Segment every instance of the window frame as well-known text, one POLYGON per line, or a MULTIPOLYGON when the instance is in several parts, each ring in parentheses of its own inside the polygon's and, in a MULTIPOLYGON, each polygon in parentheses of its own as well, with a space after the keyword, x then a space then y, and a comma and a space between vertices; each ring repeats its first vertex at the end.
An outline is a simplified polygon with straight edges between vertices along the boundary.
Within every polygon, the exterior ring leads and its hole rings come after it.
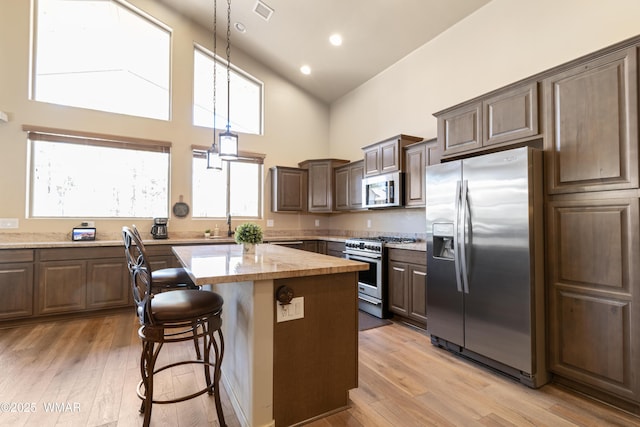
POLYGON ((29 99, 38 102, 67 107, 84 109, 111 114, 119 114, 146 119, 159 120, 168 122, 172 120, 173 107, 172 104, 173 98, 172 93, 173 87, 173 29, 150 14, 142 10, 125 0, 107 0, 111 3, 115 4, 116 7, 120 7, 142 19, 166 33, 168 38, 166 69, 167 78, 166 85, 166 110, 160 118, 152 114, 146 114, 142 115, 134 112, 120 111, 116 111, 116 109, 106 109, 93 105, 91 106, 66 103, 60 103, 59 100, 47 100, 37 99, 38 83, 37 85, 38 73, 38 52, 41 47, 39 41, 39 14, 40 2, 45 0, 33 0, 32 15, 31 44, 32 51, 29 56, 29 69, 30 73, 28 93, 29 99))
POLYGON ((160 215, 142 216, 94 216, 90 215, 72 216, 34 215, 33 211, 35 194, 33 182, 34 176, 33 142, 38 141, 67 143, 119 149, 135 150, 167 154, 166 185, 166 201, 163 216, 168 216, 169 212, 171 181, 171 142, 165 141, 102 134, 59 129, 27 125, 23 125, 21 129, 27 133, 27 141, 29 145, 27 169, 27 195, 26 218, 45 219, 49 218, 66 220, 75 218, 90 219, 112 219, 116 220, 129 218, 138 219, 147 219, 160 215))
MULTIPOLYGON (((240 131, 231 126, 231 130, 235 132, 240 132, 260 136, 264 135, 264 82, 252 75, 246 71, 231 63, 230 68, 232 75, 235 73, 246 80, 255 84, 259 87, 258 114, 258 128, 257 133, 240 131)), ((194 43, 192 56, 194 68, 192 78, 192 97, 192 110, 191 108, 192 117, 191 124, 195 127, 204 127, 212 130, 212 125, 195 124, 195 115, 196 102, 195 93, 196 89, 195 56, 197 51, 201 54, 218 63, 218 67, 221 67, 226 70, 227 64, 226 58, 223 58, 198 43, 194 43)), ((226 107, 222 109, 216 108, 216 129, 221 130, 225 130, 227 121, 227 99, 225 98, 223 104, 226 107)), ((217 85, 224 84, 226 92, 226 78, 222 81, 218 80, 217 85)), ((212 117, 209 123, 214 123, 212 117)), ((233 83, 230 89, 233 92, 233 83)), ((219 96, 218 90, 216 95, 219 96)))
MULTIPOLYGON (((222 160, 230 166, 230 163, 237 162, 259 164, 258 179, 258 209, 257 216, 237 216, 237 218, 260 220, 264 218, 264 162, 265 154, 243 151, 239 151, 237 160, 222 160)), ((229 215, 231 203, 230 197, 231 175, 231 167, 226 168, 227 179, 225 203, 225 210, 226 214, 224 217, 204 216, 195 216, 195 206, 194 206, 192 218, 198 220, 226 219, 227 215, 229 215)), ((206 158, 207 147, 196 145, 191 145, 192 152, 191 161, 192 169, 191 173, 192 179, 192 202, 195 203, 193 180, 193 170, 194 164, 193 159, 198 158, 206 158)), ((221 173, 218 171, 210 170, 211 173, 221 173)))

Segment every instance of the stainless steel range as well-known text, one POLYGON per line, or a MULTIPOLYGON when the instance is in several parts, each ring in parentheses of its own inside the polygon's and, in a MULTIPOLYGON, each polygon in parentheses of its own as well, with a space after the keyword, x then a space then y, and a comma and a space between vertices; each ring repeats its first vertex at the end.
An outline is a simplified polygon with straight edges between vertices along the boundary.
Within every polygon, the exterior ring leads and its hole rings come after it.
POLYGON ((380 318, 384 318, 388 316, 387 305, 387 289, 386 258, 385 243, 413 243, 416 239, 384 236, 369 238, 356 238, 348 239, 345 243, 345 258, 366 263, 370 265, 368 270, 359 272, 358 287, 359 305, 359 309, 380 318))

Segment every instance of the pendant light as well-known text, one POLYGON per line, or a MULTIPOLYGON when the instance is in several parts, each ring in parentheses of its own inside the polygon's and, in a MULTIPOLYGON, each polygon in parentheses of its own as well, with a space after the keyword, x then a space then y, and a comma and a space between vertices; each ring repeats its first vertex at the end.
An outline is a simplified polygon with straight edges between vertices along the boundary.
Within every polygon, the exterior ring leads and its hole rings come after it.
POLYGON ((230 129, 230 56, 231 48, 230 43, 231 23, 231 0, 227 0, 227 42, 226 49, 227 71, 227 119, 226 132, 220 133, 219 136, 219 156, 225 160, 233 160, 238 158, 238 135, 231 132, 230 129))
POLYGON ((216 123, 216 90, 217 62, 216 58, 217 42, 217 0, 214 0, 214 20, 213 24, 214 34, 214 46, 213 53, 214 51, 213 72, 213 143, 209 150, 207 150, 207 168, 220 171, 222 170, 222 161, 215 143, 216 123))

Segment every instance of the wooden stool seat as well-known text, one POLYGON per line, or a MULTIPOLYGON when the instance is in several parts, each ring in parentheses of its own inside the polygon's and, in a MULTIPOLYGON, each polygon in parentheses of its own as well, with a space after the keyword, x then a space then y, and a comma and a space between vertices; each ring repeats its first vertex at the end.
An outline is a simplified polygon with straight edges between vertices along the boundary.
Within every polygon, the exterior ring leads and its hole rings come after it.
POLYGON ((209 314, 218 312, 222 309, 223 303, 223 299, 219 294, 207 291, 191 290, 175 290, 175 291, 156 294, 151 301, 151 309, 152 315, 158 324, 165 322, 179 322, 201 317, 209 314))

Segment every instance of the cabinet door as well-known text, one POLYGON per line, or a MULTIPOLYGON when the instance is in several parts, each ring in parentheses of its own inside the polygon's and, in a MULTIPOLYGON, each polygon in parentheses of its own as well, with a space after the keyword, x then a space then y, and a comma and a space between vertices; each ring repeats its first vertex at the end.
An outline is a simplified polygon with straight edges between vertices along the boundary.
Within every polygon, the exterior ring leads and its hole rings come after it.
POLYGON ((585 199, 589 194, 579 200, 554 200, 548 205, 547 259, 549 302, 549 369, 560 376, 600 389, 628 400, 640 401, 640 378, 638 374, 640 355, 640 280, 638 253, 640 238, 639 204, 637 198, 616 199, 607 194, 598 199, 585 199))
POLYGON ((335 168, 335 210, 349 210, 350 206, 349 207, 350 171, 349 167, 335 168))
POLYGON ((407 317, 409 316, 409 300, 408 277, 408 264, 395 261, 389 261, 389 268, 388 273, 389 277, 388 284, 389 285, 388 294, 389 299, 388 306, 389 311, 407 317))
POLYGON ((306 211, 307 203, 307 171, 302 169, 282 167, 274 167, 272 170, 272 205, 271 207, 273 212, 302 211, 306 211))
POLYGON ((482 120, 482 104, 479 102, 461 107, 443 114, 438 117, 438 140, 443 141, 444 151, 443 155, 449 155, 469 150, 480 148, 482 144, 481 126, 482 120))
POLYGON ((349 199, 349 208, 352 210, 361 209, 363 204, 362 199, 362 182, 364 174, 364 166, 363 161, 353 162, 349 168, 349 189, 348 193, 349 199))
POLYGON ((51 262, 40 262, 38 270, 38 314, 48 314, 70 312, 86 309, 86 261, 53 261, 51 262))
POLYGON ((380 151, 378 146, 376 146, 371 148, 364 151, 364 172, 365 176, 374 175, 378 174, 381 170, 380 159, 380 151))
POLYGON ((406 173, 405 182, 405 206, 425 206, 425 168, 427 164, 427 149, 425 144, 419 144, 410 146, 406 149, 405 154, 406 173))
POLYGON ((392 140, 384 143, 381 143, 379 148, 380 154, 380 172, 383 173, 394 172, 400 170, 402 165, 402 160, 400 157, 400 152, 399 147, 400 145, 398 140, 392 140))
POLYGON ((543 82, 546 108, 545 165, 548 193, 567 193, 634 188, 638 188, 638 136, 637 59, 636 48, 630 48, 581 64, 547 79, 543 82))
POLYGON ((484 135, 483 146, 501 143, 513 140, 524 138, 538 134, 538 97, 537 82, 532 82, 523 86, 510 89, 500 93, 483 101, 484 127, 484 135))
POLYGON ((333 170, 330 162, 313 162, 308 164, 308 212, 332 212, 332 179, 333 170))
POLYGON ((131 294, 128 269, 123 259, 112 259, 108 260, 94 260, 87 263, 88 272, 87 277, 87 308, 99 308, 125 306, 129 304, 129 295, 131 294))
POLYGON ((409 278, 408 282, 409 290, 409 299, 411 302, 409 309, 409 317, 422 323, 426 326, 427 319, 426 304, 426 267, 415 265, 409 265, 409 278))
POLYGON ((6 319, 30 316, 33 314, 33 263, 8 263, 6 264, 0 264, 0 301, 0 319, 6 319))
POLYGON ((317 252, 318 248, 317 241, 313 240, 309 240, 307 241, 303 241, 302 247, 302 251, 303 250, 311 252, 317 252))

